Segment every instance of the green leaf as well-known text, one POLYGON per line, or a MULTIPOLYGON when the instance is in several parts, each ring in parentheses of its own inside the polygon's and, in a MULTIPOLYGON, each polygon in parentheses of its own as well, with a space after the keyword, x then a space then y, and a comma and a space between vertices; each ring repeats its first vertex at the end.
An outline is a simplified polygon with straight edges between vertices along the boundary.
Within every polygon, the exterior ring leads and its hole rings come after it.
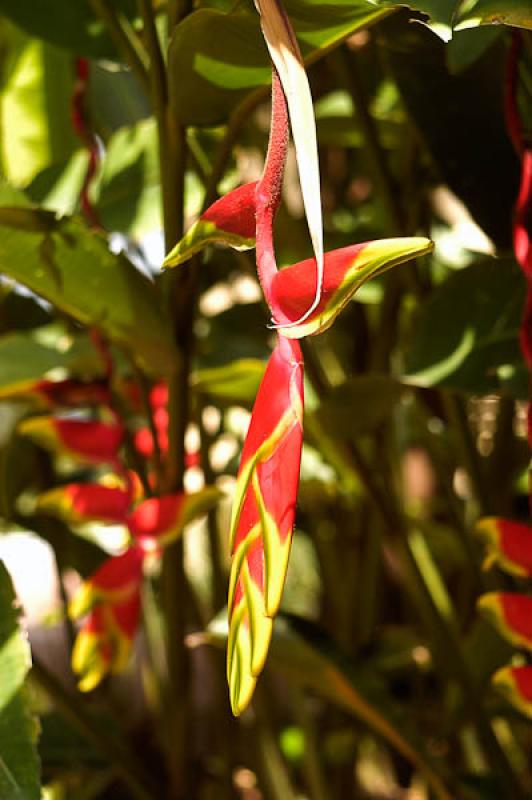
POLYGON ((352 439, 372 431, 391 417, 404 389, 397 381, 387 375, 367 374, 362 376, 356 376, 333 388, 322 402, 317 412, 320 421, 329 433, 342 439, 348 437, 352 439))
POLYGON ((446 49, 447 61, 448 66, 451 73, 457 74, 470 67, 489 50, 494 43, 499 39, 502 33, 501 29, 486 27, 460 31, 454 33, 452 41, 449 42, 446 49))
MULTIPOLYGON (((35 382, 43 379, 50 370, 61 368, 70 372, 77 373, 81 355, 79 347, 70 347, 66 350, 61 350, 57 348, 39 343, 32 335, 20 333, 14 333, 0 338, 0 399, 4 393, 31 387, 35 382)), ((86 377, 88 366, 90 376, 95 377, 102 374, 103 368, 95 350, 92 346, 92 364, 86 359, 81 358, 81 363, 85 367, 82 371, 86 377)))
POLYGON ((465 28, 471 28, 480 25, 492 24, 499 25, 503 24, 532 30, 532 6, 528 0, 466 0, 462 4, 456 20, 456 29, 461 30, 465 28))
POLYGON ((170 333, 160 309, 158 295, 153 284, 136 270, 123 254, 115 255, 109 251, 106 239, 100 234, 90 230, 77 218, 57 219, 54 213, 30 209, 0 207, 0 271, 29 288, 83 324, 100 328, 111 340, 127 349, 140 367, 153 375, 169 374, 174 368, 175 355, 170 333))
MULTIPOLYGON (((270 84, 271 69, 267 51, 260 32, 259 19, 255 11, 240 8, 227 14, 211 9, 202 9, 191 14, 176 27, 171 41, 169 54, 170 74, 177 76, 171 83, 171 102, 175 113, 183 125, 214 125, 226 121, 237 104, 249 91, 270 84), (179 77, 187 75, 186 81, 179 77)), ((313 62, 357 30, 373 23, 389 12, 389 8, 377 8, 367 0, 352 0, 348 2, 319 2, 315 0, 287 0, 285 7, 296 32, 305 63, 313 62)))
POLYGON ((192 387, 196 392, 207 396, 219 404, 226 405, 241 405, 247 407, 252 406, 265 370, 265 362, 258 359, 240 359, 223 366, 200 370, 195 373, 192 380, 192 387))
MULTIPOLYGON (((104 24, 94 15, 89 2, 83 0, 15 0, 0 0, 0 14, 10 19, 32 36, 46 41, 77 54, 96 58, 115 57, 116 51, 108 36, 104 24)), ((136 11, 134 0, 113 0, 112 5, 132 19, 136 11)))
MULTIPOLYGON (((361 720, 374 732, 390 744, 425 775, 435 794, 441 800, 451 800, 437 768, 423 746, 410 729, 405 717, 387 694, 384 684, 378 677, 371 665, 355 667, 348 663, 330 639, 309 622, 282 613, 275 622, 268 661, 287 677, 304 688, 310 689, 361 720)), ((207 640, 216 645, 225 646, 227 635, 225 616, 220 615, 210 623, 207 634, 207 640)))
POLYGON ((35 743, 36 728, 27 709, 23 689, 25 679, 31 663, 29 647, 26 639, 20 631, 18 620, 19 612, 15 605, 15 596, 9 575, 2 562, 0 562, 0 796, 4 800, 38 800, 40 796, 39 764, 35 743))
POLYGON ((410 24, 407 18, 399 14, 380 25, 380 34, 386 42, 388 60, 408 113, 437 168, 440 178, 463 202, 476 222, 500 249, 510 249, 512 242, 512 211, 519 188, 519 163, 506 132, 503 114, 503 78, 505 73, 506 49, 502 41, 495 44, 469 68, 456 75, 450 74, 446 61, 446 47, 422 26, 410 24), (489 192, 486 180, 489 172, 489 192))
POLYGON ((481 394, 507 387, 524 399, 528 397, 527 378, 518 340, 518 336, 526 287, 521 272, 513 261, 491 259, 481 261, 451 275, 424 304, 416 324, 414 338, 407 358, 406 381, 417 386, 441 386, 481 394))
MULTIPOLYGON (((8 26, 6 36, 7 58, 0 97, 0 111, 1 161, 2 171, 9 181, 17 185, 27 185, 43 168, 67 158, 78 145, 70 120, 70 105, 74 82, 72 58, 63 52, 45 42, 29 38, 24 33, 13 26, 8 26)), ((0 12, 3 4, 0 0, 0 12)))
MULTIPOLYGON (((428 20, 425 24, 446 43, 452 38, 452 29, 453 17, 460 0, 409 0, 405 4, 410 8, 428 15, 428 20)), ((387 0, 377 0, 377 5, 391 5, 387 0)))

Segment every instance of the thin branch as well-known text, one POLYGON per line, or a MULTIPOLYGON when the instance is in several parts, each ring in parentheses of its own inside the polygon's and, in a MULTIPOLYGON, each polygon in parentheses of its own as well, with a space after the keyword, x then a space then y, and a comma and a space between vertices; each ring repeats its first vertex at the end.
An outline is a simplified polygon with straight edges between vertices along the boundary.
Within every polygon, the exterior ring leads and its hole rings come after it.
POLYGON ((123 55, 126 62, 136 74, 142 86, 149 92, 149 77, 148 56, 139 38, 127 18, 109 5, 108 0, 89 0, 95 13, 105 24, 117 48, 123 55))

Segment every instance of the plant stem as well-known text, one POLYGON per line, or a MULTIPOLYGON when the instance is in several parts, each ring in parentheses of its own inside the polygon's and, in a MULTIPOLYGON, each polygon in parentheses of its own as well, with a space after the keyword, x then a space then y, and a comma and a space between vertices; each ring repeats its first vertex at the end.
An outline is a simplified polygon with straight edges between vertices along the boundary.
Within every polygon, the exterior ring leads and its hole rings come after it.
POLYGON ((108 735, 105 728, 97 723, 77 695, 68 692, 56 677, 33 654, 31 676, 51 698, 58 709, 85 737, 100 754, 113 765, 117 773, 130 790, 133 796, 139 800, 159 800, 160 796, 159 789, 153 784, 151 779, 139 765, 138 758, 125 747, 119 740, 108 735))
POLYGON ((127 63, 135 73, 144 89, 148 92, 150 87, 149 82, 148 57, 140 40, 126 17, 118 12, 108 4, 108 0, 89 0, 95 13, 105 24, 117 48, 123 55, 127 63))

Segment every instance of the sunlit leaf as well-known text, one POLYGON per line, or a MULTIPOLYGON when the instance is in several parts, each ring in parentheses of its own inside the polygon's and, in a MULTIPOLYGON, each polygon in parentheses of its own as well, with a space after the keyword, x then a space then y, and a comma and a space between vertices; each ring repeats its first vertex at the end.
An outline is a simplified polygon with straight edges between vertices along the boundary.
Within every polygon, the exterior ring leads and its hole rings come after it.
POLYGON ((31 664, 29 645, 19 626, 18 620, 19 612, 10 578, 2 562, 0 562, 0 774, 0 796, 6 800, 40 800, 39 764, 35 742, 37 728, 28 711, 27 698, 23 690, 25 678, 31 664))
POLYGON ((83 324, 99 327, 111 340, 127 348, 140 366, 152 374, 170 373, 174 369, 175 357, 170 334, 159 308, 158 296, 152 283, 137 271, 124 255, 110 253, 105 237, 89 230, 78 218, 58 218, 52 213, 39 210, 0 208, 0 272, 22 283, 83 324))
POLYGON ((487 24, 508 25, 532 30, 532 8, 528 2, 521 0, 466 0, 461 5, 456 20, 456 26, 457 30, 474 27, 487 24))

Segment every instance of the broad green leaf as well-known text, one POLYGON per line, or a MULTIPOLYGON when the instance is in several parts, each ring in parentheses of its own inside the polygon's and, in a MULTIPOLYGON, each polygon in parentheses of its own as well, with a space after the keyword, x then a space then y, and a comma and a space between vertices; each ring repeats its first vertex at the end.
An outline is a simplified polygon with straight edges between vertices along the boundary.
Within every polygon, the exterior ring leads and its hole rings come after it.
MULTIPOLYGON (((70 119, 70 104, 74 82, 72 58, 65 53, 42 41, 30 38, 14 26, 8 26, 6 35, 7 57, 0 97, 0 130, 1 162, 2 172, 8 180, 17 185, 27 185, 43 168, 67 158, 78 145, 70 119)), ((0 13, 3 6, 0 0, 0 13)))
POLYGON ((502 41, 495 44, 469 68, 454 76, 447 67, 445 46, 423 27, 409 23, 402 15, 397 15, 380 25, 380 34, 386 43, 388 61, 408 112, 436 166, 440 177, 463 202, 473 218, 499 249, 511 248, 512 211, 519 188, 519 164, 506 131, 502 112, 506 51, 502 41))
MULTIPOLYGON (((309 622, 281 614, 276 620, 270 647, 269 662, 287 677, 304 688, 310 689, 356 717, 391 745, 424 774, 439 800, 451 800, 440 774, 421 742, 414 735, 404 716, 394 704, 372 667, 351 666, 336 648, 333 642, 309 622)), ((227 638, 225 618, 220 615, 209 625, 206 639, 215 645, 224 646, 227 638)))
POLYGON ((29 646, 19 627, 18 620, 19 611, 16 606, 15 596, 9 575, 2 562, 0 562, 0 796, 4 800, 40 800, 39 762, 35 745, 36 726, 29 714, 24 695, 24 682, 31 663, 29 646))
MULTIPOLYGON (((51 370, 59 368, 76 373, 80 360, 79 348, 69 347, 66 351, 39 343, 32 335, 20 333, 14 333, 0 338, 0 399, 3 393, 31 387, 33 383, 45 377, 51 370)), ((103 367, 94 348, 92 348, 92 370, 90 363, 85 358, 85 370, 88 366, 92 377, 102 374, 103 367)), ((83 369, 84 375, 88 373, 83 369)))
POLYGON ((223 366, 200 370, 193 375, 192 386, 195 391, 212 399, 217 403, 225 405, 242 405, 248 407, 252 406, 265 370, 265 362, 258 359, 240 359, 223 366))
MULTIPOLYGON (((176 27, 170 45, 170 73, 176 77, 171 83, 171 99, 174 111, 182 123, 193 125, 213 125, 226 121, 234 107, 249 91, 269 84, 271 73, 267 50, 261 35, 258 16, 249 4, 248 10, 240 8, 227 14, 211 9, 202 9, 191 14, 176 27), (188 80, 180 79, 185 74, 188 80)), ((305 63, 315 61, 355 31, 373 23, 389 12, 389 8, 378 8, 368 0, 354 0, 346 2, 287 0, 285 7, 295 30, 305 63)))
POLYGON ((101 172, 94 189, 97 210, 105 229, 128 233, 135 236, 139 236, 162 226, 157 133, 155 122, 151 119, 139 123, 129 128, 121 128, 113 135, 108 143, 101 172))
MULTIPOLYGON (((12 20, 30 35, 80 55, 104 58, 116 56, 116 51, 107 34, 104 25, 94 14, 88 0, 0 0, 0 14, 12 20)), ((128 14, 128 18, 133 18, 136 11, 134 0, 113 0, 112 5, 121 12, 128 14)))
MULTIPOLYGON (((459 4, 460 0, 409 0, 405 5, 414 10, 426 14, 428 18, 425 24, 437 35, 445 42, 451 40, 453 33, 452 29, 454 13, 459 4)), ((391 6, 389 0, 377 0, 376 5, 391 6)))
POLYGON ((532 30, 532 4, 527 0, 465 0, 462 4, 456 20, 456 30, 475 27, 479 25, 494 24, 499 25, 503 24, 532 30))
POLYGON ((322 402, 317 412, 320 421, 328 432, 342 439, 346 437, 353 438, 373 431, 380 425, 391 417, 400 399, 403 389, 399 383, 387 375, 369 374, 353 377, 340 385, 333 388, 322 402))
POLYGON ((481 394, 507 387, 525 399, 528 393, 526 372, 519 346, 518 335, 524 301, 525 287, 521 272, 514 262, 494 259, 481 261, 453 274, 437 288, 421 309, 410 350, 407 354, 406 382, 420 386, 441 386, 481 394))
MULTIPOLYGON (((26 195, 34 203, 62 215, 75 213, 79 206, 79 198, 87 172, 89 155, 86 150, 78 149, 69 159, 52 165, 38 173, 30 185, 26 187, 26 195)), ((2 205, 8 205, 10 201, 6 201, 2 205)))
POLYGON ((50 212, 29 209, 0 207, 0 272, 26 286, 83 324, 100 328, 111 340, 127 349, 140 367, 155 375, 168 374, 174 367, 174 352, 169 330, 160 309, 158 295, 153 284, 136 270, 123 254, 115 255, 109 251, 106 240, 102 235, 90 230, 77 218, 63 218, 59 220, 50 212))

